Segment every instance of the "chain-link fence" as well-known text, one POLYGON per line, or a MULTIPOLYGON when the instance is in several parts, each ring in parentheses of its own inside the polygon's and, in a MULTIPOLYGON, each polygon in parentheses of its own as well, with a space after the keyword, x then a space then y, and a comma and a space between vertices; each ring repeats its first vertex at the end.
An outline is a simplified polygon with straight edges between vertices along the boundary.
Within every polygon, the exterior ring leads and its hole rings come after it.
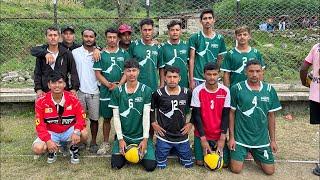
POLYGON ((80 31, 89 26, 98 32, 97 42, 100 46, 105 47, 104 32, 107 27, 117 27, 122 23, 129 23, 134 28, 133 39, 139 38, 139 21, 144 18, 149 17, 155 21, 155 37, 160 43, 167 39, 166 26, 171 19, 179 19, 182 23, 183 34, 182 39, 187 40, 192 33, 201 30, 201 25, 199 21, 199 13, 206 8, 214 8, 216 18, 215 29, 224 36, 229 50, 235 45, 233 30, 240 25, 249 25, 253 31, 251 45, 259 49, 262 53, 267 65, 266 79, 273 82, 294 81, 298 79, 298 68, 303 59, 307 54, 312 45, 319 41, 319 12, 320 2, 312 0, 216 0, 98 0, 29 0, 1 0, 0 38, 0 59, 1 65, 0 70, 2 80, 11 71, 28 71, 31 75, 36 59, 29 54, 30 48, 38 44, 45 43, 44 30, 49 26, 55 23, 60 27, 67 25, 73 25, 76 29, 76 42, 81 43, 80 31), (56 2, 56 13, 53 3, 56 2))

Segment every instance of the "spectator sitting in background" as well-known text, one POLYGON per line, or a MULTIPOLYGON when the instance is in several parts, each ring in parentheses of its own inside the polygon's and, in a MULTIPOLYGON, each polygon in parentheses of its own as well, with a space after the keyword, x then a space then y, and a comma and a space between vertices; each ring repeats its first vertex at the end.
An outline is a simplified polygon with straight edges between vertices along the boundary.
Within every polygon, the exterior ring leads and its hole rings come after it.
POLYGON ((273 32, 274 30, 273 20, 272 18, 268 18, 267 21, 259 25, 259 29, 262 31, 273 32))
POLYGON ((312 16, 312 17, 309 22, 309 28, 313 28, 317 26, 318 26, 317 17, 318 16, 312 16))
POLYGON ((281 18, 280 16, 280 20, 278 24, 279 30, 280 31, 285 31, 286 27, 286 17, 282 16, 281 18))
POLYGON ((303 28, 308 28, 309 26, 309 19, 308 18, 304 16, 302 19, 302 20, 301 24, 303 28))
POLYGON ((274 28, 273 22, 273 18, 268 18, 267 21, 267 31, 269 32, 273 32, 275 27, 274 28))

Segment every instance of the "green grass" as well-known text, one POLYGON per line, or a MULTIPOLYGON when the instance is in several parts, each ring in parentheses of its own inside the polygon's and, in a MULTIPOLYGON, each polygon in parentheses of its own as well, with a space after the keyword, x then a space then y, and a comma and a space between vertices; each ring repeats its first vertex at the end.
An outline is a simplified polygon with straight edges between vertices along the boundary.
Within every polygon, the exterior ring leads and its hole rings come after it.
MULTIPOLYGON (((170 178, 177 179, 205 179, 222 178, 226 179, 237 178, 253 178, 264 179, 268 178, 257 167, 253 162, 246 162, 244 171, 239 175, 232 174, 229 170, 225 169, 220 172, 212 172, 202 167, 197 166, 191 169, 185 169, 179 165, 176 159, 170 159, 168 168, 164 170, 157 170, 151 173, 145 173, 141 165, 128 165, 119 171, 110 169, 110 158, 104 157, 82 157, 79 165, 73 165, 69 163, 69 157, 65 157, 59 156, 57 162, 50 165, 46 163, 46 159, 45 155, 34 161, 33 156, 18 156, 21 155, 32 155, 31 149, 31 145, 36 135, 34 129, 33 111, 27 112, 21 112, 10 116, 6 115, 2 115, 1 119, 0 134, 0 145, 1 149, 0 156, 1 167, 0 172, 3 179, 10 179, 26 177, 33 179, 79 178, 84 179, 90 178, 97 179, 101 179, 105 178, 110 179, 166 179, 170 178)), ((277 126, 276 137, 279 150, 276 155, 276 159, 281 160, 318 160, 319 146, 319 126, 313 126, 309 124, 308 116, 300 113, 294 117, 294 121, 287 121, 279 114, 277 117, 277 126)), ((276 164, 277 172, 272 178, 277 179, 315 179, 316 177, 310 173, 315 164, 290 163, 280 162, 276 164)), ((100 127, 98 142, 102 140, 100 127)), ((85 151, 80 155, 91 155, 89 152, 85 151)))

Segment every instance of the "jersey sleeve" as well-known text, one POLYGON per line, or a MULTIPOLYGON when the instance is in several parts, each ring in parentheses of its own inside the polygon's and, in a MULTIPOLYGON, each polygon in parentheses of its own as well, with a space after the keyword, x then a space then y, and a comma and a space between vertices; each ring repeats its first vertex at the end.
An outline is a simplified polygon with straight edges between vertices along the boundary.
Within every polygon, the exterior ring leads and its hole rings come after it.
POLYGON ((315 56, 316 46, 319 44, 315 44, 317 45, 313 46, 308 55, 305 59, 306 62, 310 64, 313 64, 313 61, 315 56))
POLYGON ((269 105, 270 109, 269 107, 269 112, 274 112, 280 110, 282 108, 278 97, 276 92, 274 88, 273 88, 270 84, 268 88, 270 89, 269 105))
POLYGON ((159 97, 158 90, 160 90, 159 88, 157 91, 153 92, 151 102, 151 111, 155 111, 155 109, 159 108, 158 104, 159 106, 159 97))
POLYGON ((35 119, 36 131, 38 136, 42 141, 46 142, 50 140, 51 140, 51 136, 48 131, 46 127, 46 125, 44 121, 44 113, 45 109, 41 102, 44 100, 42 100, 43 96, 41 99, 38 99, 35 104, 35 119))
POLYGON ((229 108, 230 107, 231 99, 230 92, 228 88, 225 89, 227 93, 226 96, 224 104, 224 108, 225 107, 229 108))
POLYGON ((155 58, 156 58, 156 68, 159 69, 160 67, 160 63, 158 58, 159 52, 159 50, 161 46, 160 45, 156 45, 156 48, 157 54, 155 58))
POLYGON ((200 107, 200 103, 199 94, 200 88, 195 88, 193 92, 192 93, 191 106, 194 107, 200 107))
POLYGON ((232 71, 231 66, 231 54, 229 51, 225 56, 222 62, 221 68, 220 69, 221 71, 230 72, 232 71))
POLYGON ((120 96, 119 98, 120 94, 119 89, 120 88, 122 87, 120 86, 118 87, 112 91, 111 96, 110 102, 109 103, 109 107, 112 108, 118 108, 119 106, 119 100, 120 96))
POLYGON ((189 65, 190 50, 190 47, 189 42, 186 42, 187 52, 186 51, 187 55, 187 61, 189 65))
POLYGON ((198 33, 194 33, 193 36, 192 34, 188 41, 189 47, 192 49, 196 49, 197 34, 198 33))
POLYGON ((102 64, 101 60, 102 62, 102 58, 100 61, 94 62, 93 66, 93 70, 98 71, 102 71, 102 69, 101 62, 102 64))
POLYGON ((192 91, 188 89, 187 94, 187 99, 188 97, 187 102, 187 106, 190 107, 191 105, 192 95, 192 91))
POLYGON ((151 88, 150 88, 146 86, 145 85, 144 94, 144 104, 149 104, 150 105, 151 104, 152 92, 151 88))
POLYGON ((161 46, 158 50, 158 58, 157 56, 158 60, 159 68, 164 68, 165 64, 164 63, 164 57, 163 50, 163 46, 161 46))
POLYGON ((237 102, 238 100, 237 101, 238 96, 237 98, 238 92, 238 86, 240 86, 239 82, 238 84, 232 86, 230 92, 231 101, 230 105, 231 109, 235 110, 237 106, 237 102))
POLYGON ((227 53, 225 42, 223 37, 221 34, 220 41, 220 46, 219 51, 219 55, 223 55, 223 54, 227 53))

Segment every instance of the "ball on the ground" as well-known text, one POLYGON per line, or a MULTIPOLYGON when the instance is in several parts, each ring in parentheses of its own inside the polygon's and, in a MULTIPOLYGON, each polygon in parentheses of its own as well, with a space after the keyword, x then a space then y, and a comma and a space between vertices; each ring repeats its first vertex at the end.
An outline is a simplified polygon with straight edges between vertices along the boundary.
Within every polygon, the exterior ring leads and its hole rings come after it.
POLYGON ((204 156, 204 163, 205 167, 207 167, 209 169, 215 171, 213 170, 218 170, 222 168, 223 166, 223 157, 221 156, 217 153, 213 152, 213 153, 208 154, 204 156))
POLYGON ((139 149, 137 144, 131 144, 127 146, 125 152, 125 157, 128 162, 136 164, 136 163, 140 162, 141 159, 139 149))

